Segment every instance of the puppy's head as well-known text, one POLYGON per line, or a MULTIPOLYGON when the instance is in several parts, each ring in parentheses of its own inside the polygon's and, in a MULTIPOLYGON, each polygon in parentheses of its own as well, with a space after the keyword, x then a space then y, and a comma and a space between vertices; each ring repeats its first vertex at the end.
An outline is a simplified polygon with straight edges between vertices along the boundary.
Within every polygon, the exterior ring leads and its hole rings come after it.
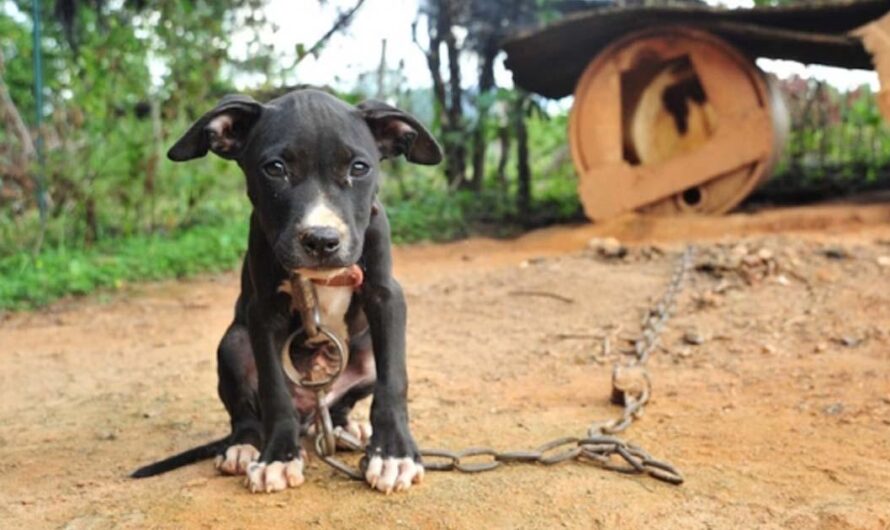
POLYGON ((213 109, 196 121, 168 152, 170 160, 184 161, 203 156, 209 151, 238 163, 247 178, 247 190, 262 229, 280 264, 286 269, 344 267, 356 263, 361 253, 379 180, 379 163, 382 159, 404 155, 411 163, 436 164, 442 160, 441 149, 431 135, 416 119, 400 110, 380 102, 370 101, 352 106, 324 92, 306 89, 295 91, 264 104, 245 96, 227 96, 213 109))

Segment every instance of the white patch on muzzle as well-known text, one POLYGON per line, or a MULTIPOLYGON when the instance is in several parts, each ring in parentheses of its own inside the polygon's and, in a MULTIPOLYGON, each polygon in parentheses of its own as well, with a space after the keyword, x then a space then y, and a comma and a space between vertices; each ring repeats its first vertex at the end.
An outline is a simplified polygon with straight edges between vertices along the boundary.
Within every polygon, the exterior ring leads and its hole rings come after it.
POLYGON ((307 230, 311 228, 332 228, 336 230, 339 236, 341 249, 349 248, 349 231, 348 226, 341 216, 337 214, 323 198, 319 198, 309 209, 302 221, 301 226, 303 230, 307 230))

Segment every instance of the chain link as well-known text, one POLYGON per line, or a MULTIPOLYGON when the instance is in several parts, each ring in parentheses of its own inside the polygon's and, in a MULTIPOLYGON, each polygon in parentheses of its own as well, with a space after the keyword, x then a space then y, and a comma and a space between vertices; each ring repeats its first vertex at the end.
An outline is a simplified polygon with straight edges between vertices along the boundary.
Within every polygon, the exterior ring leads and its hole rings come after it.
MULTIPOLYGON (((691 245, 686 247, 679 259, 664 294, 643 316, 640 337, 634 341, 632 358, 624 364, 614 366, 612 376, 612 403, 623 406, 622 415, 611 420, 595 422, 589 426, 585 437, 560 437, 533 449, 501 452, 485 447, 474 447, 455 452, 441 449, 420 449, 424 468, 431 471, 460 471, 466 473, 478 473, 492 470, 509 463, 535 463, 549 466, 570 460, 593 464, 611 471, 630 474, 645 474, 658 480, 677 485, 684 481, 682 474, 670 463, 656 459, 643 449, 612 435, 625 431, 642 413, 651 396, 651 382, 646 365, 657 345, 662 332, 672 315, 687 274, 693 263, 695 248, 691 245)), ((317 389, 316 436, 314 447, 318 456, 327 464, 355 480, 363 480, 367 457, 362 458, 358 470, 335 457, 335 444, 353 451, 365 451, 362 442, 341 428, 333 428, 329 422, 322 419, 330 417, 323 400, 324 389, 317 389)))

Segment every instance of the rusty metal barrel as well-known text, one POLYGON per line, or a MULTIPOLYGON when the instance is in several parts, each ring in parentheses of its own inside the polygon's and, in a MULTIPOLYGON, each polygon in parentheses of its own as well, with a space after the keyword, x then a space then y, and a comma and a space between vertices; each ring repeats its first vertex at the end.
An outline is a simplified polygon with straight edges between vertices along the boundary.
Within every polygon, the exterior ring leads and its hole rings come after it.
POLYGON ((722 214, 738 205, 761 182, 769 177, 783 148, 788 126, 787 112, 780 93, 753 62, 724 40, 701 30, 680 26, 649 29, 624 36, 603 49, 588 65, 576 85, 569 127, 569 138, 573 160, 579 176, 579 194, 588 217, 597 221, 631 210, 668 215, 701 214, 722 214))

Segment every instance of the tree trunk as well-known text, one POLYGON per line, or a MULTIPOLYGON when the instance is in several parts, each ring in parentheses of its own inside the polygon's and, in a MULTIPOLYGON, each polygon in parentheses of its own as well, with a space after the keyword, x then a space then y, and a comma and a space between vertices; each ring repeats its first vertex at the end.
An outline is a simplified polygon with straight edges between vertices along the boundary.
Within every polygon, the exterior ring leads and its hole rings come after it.
POLYGON ((476 191, 482 190, 485 173, 485 157, 487 149, 486 127, 490 104, 489 98, 491 91, 494 87, 494 60, 498 51, 497 41, 493 37, 486 42, 480 69, 479 93, 477 99, 477 120, 473 136, 472 157, 473 173, 468 187, 476 191))
POLYGON ((99 233, 95 199, 92 197, 88 197, 85 203, 84 214, 84 220, 86 229, 85 238, 85 242, 89 246, 98 241, 99 233))
POLYGON ((531 208, 531 173, 529 162, 528 135, 525 118, 525 105, 527 101, 527 95, 520 91, 513 110, 517 145, 517 179, 518 183, 517 200, 517 208, 520 219, 528 220, 531 208))
POLYGON ((412 28, 415 43, 422 49, 426 57, 433 84, 433 92, 437 114, 440 118, 441 136, 446 163, 445 175, 449 188, 459 187, 465 178, 466 151, 464 143, 462 97, 460 66, 460 52, 452 28, 452 0, 436 0, 433 8, 427 13, 429 34, 429 48, 423 48, 417 40, 416 23, 412 28), (449 64, 449 77, 447 85, 441 70, 441 45, 446 44, 446 51, 449 64))
POLYGON ((499 138, 500 152, 497 170, 497 179, 499 187, 502 191, 506 192, 507 188, 506 168, 509 156, 510 144, 510 137, 509 126, 506 125, 499 128, 498 133, 499 138))
POLYGON ((386 78, 387 68, 386 64, 387 44, 387 39, 383 38, 381 45, 381 55, 377 73, 377 83, 376 98, 380 100, 384 100, 386 93, 386 78))
POLYGON ((443 38, 447 51, 449 71, 449 98, 446 114, 447 129, 445 128, 446 173, 449 180, 449 184, 452 189, 465 186, 466 172, 466 150, 464 140, 461 76, 460 67, 461 51, 457 44, 453 29, 452 11, 453 7, 451 0, 440 0, 440 9, 439 14, 440 20, 439 33, 443 38))

